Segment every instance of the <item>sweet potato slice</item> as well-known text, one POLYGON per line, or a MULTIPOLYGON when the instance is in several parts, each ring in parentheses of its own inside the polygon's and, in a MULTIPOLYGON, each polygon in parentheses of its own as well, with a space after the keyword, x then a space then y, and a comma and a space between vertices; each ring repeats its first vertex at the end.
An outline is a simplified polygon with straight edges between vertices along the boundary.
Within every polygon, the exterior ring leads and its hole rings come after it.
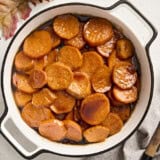
POLYGON ((28 94, 20 91, 18 90, 17 89, 14 93, 14 97, 17 105, 19 107, 24 107, 27 103, 31 101, 32 98, 32 94, 28 94))
POLYGON ((116 106, 112 106, 111 108, 111 112, 118 114, 120 118, 121 118, 123 122, 126 122, 129 118, 131 114, 131 110, 130 106, 118 106, 120 107, 116 106))
POLYGON ((113 69, 115 65, 120 63, 121 61, 117 56, 116 50, 113 50, 109 56, 108 59, 108 65, 110 69, 113 69))
POLYGON ((51 36, 52 40, 52 48, 54 48, 58 46, 61 42, 61 38, 56 34, 51 26, 47 27, 44 29, 49 32, 51 36))
POLYGON ((67 114, 65 118, 65 120, 74 120, 74 114, 73 110, 67 114))
POLYGON ((44 88, 39 91, 33 94, 32 100, 32 104, 37 107, 49 107, 57 97, 52 91, 47 88, 44 88))
POLYGON ((67 66, 59 62, 57 62, 52 64, 47 67, 46 68, 47 77, 48 81, 48 85, 51 89, 56 90, 62 90, 68 88, 68 87, 72 81, 73 79, 73 74, 70 68, 67 66))
POLYGON ((58 16, 54 19, 53 26, 53 28, 57 35, 61 37, 62 38, 66 39, 70 39, 76 36, 77 34, 78 36, 79 30, 79 25, 80 25, 78 20, 75 16, 67 14, 66 15, 62 15, 58 16))
POLYGON ((115 47, 116 42, 116 38, 114 37, 111 38, 111 39, 104 44, 97 46, 97 51, 103 56, 108 58, 114 49, 115 47))
POLYGON ((34 89, 29 83, 29 77, 25 75, 20 74, 15 72, 13 75, 12 79, 13 81, 13 85, 18 89, 21 91, 25 92, 26 93, 30 93, 30 94, 35 92, 36 91, 38 90, 36 89, 34 89))
POLYGON ((109 128, 110 132, 110 135, 113 135, 119 132, 123 126, 123 122, 119 116, 117 114, 113 113, 109 113, 106 118, 102 123, 102 125, 108 128, 109 128))
POLYGON ((137 92, 137 88, 133 86, 129 89, 125 89, 125 90, 119 88, 115 86, 114 86, 113 90, 113 94, 116 99, 121 102, 127 104, 134 102, 137 100, 138 93, 137 92))
POLYGON ((95 91, 100 93, 104 93, 110 90, 112 85, 111 78, 112 73, 110 69, 110 68, 105 65, 97 69, 93 75, 92 74, 91 80, 92 86, 95 91))
POLYGON ((75 99, 70 95, 64 91, 60 91, 56 92, 56 97, 57 97, 54 101, 52 105, 50 106, 51 110, 57 114, 66 113, 72 111, 73 108, 75 104, 75 99))
POLYGON ((101 123, 105 119, 107 115, 110 111, 110 104, 108 98, 103 94, 99 93, 95 93, 95 94, 90 95, 85 98, 82 102, 80 110, 80 114, 82 119, 87 123, 92 125, 96 125, 101 123))
POLYGON ((126 39, 121 39, 117 41, 116 49, 117 51, 117 56, 121 59, 127 59, 133 56, 134 52, 134 48, 133 45, 130 40, 126 39))
POLYGON ((73 70, 77 69, 77 68, 81 67, 82 63, 82 57, 81 53, 77 48, 70 46, 64 46, 60 49, 59 58, 58 56, 58 61, 68 66, 73 70))
POLYGON ((47 77, 46 73, 42 70, 35 69, 33 70, 32 71, 30 75, 29 80, 30 85, 34 88, 41 88, 45 85, 47 84, 47 77))
POLYGON ((67 89, 67 92, 70 93, 70 94, 78 99, 84 98, 90 94, 91 94, 91 86, 90 81, 88 75, 82 72, 75 72, 73 76, 73 80, 72 81, 67 89))
POLYGON ((52 105, 50 106, 51 110, 57 114, 66 113, 72 111, 73 108, 76 102, 74 98, 70 95, 64 91, 59 91, 56 93, 56 97, 57 97, 54 101, 52 105))
POLYGON ((45 68, 46 67, 53 63, 57 61, 58 57, 57 59, 58 55, 59 52, 58 49, 55 49, 51 51, 50 50, 49 54, 44 57, 45 64, 45 68))
POLYGON ((120 106, 120 107, 125 105, 125 104, 121 102, 116 99, 115 98, 112 92, 112 91, 111 89, 108 93, 107 91, 107 95, 110 101, 111 105, 118 107, 120 106))
POLYGON ((38 30, 40 31, 35 31, 32 33, 25 39, 23 47, 24 53, 26 55, 32 58, 38 58, 43 56, 47 54, 51 50, 52 46, 52 40, 50 35, 47 31, 43 30, 38 30))
POLYGON ((83 63, 81 69, 80 67, 80 71, 87 73, 90 77, 91 77, 94 72, 100 67, 103 66, 104 63, 102 58, 97 52, 93 51, 87 51, 89 52, 84 52, 83 55, 83 63))
POLYGON ((79 49, 83 48, 86 43, 83 37, 83 30, 84 24, 82 23, 80 23, 79 28, 80 26, 78 35, 74 37, 71 39, 65 41, 66 46, 67 45, 70 45, 79 49))
POLYGON ((101 142, 105 140, 108 136, 110 131, 109 130, 108 128, 100 125, 96 125, 98 126, 94 126, 87 129, 83 132, 83 135, 87 142, 92 142, 90 143, 97 142, 101 142))
POLYGON ((113 72, 113 80, 116 85, 122 89, 128 89, 132 87, 136 82, 137 78, 137 72, 135 70, 134 66, 131 64, 126 62, 122 62, 118 64, 114 67, 113 72))
POLYGON ((107 20, 102 18, 91 18, 84 26, 83 34, 86 41, 92 46, 96 46, 104 44, 106 42, 112 38, 113 34, 112 24, 107 20))
POLYGON ((17 55, 16 53, 15 62, 15 66, 18 71, 26 71, 32 69, 34 66, 34 60, 30 58, 23 53, 23 51, 20 51, 20 53, 19 51, 17 55))
POLYGON ((65 126, 64 125, 63 121, 62 121, 55 119, 49 119, 51 120, 44 121, 40 124, 39 129, 39 133, 43 136, 53 141, 60 141, 64 139, 67 131, 66 130, 65 126))
POLYGON ((22 110, 21 115, 24 120, 30 127, 34 127, 35 128, 39 127, 40 123, 45 120, 51 119, 55 118, 54 117, 53 113, 48 109, 46 108, 38 108, 34 106, 30 103, 27 104, 27 106, 26 104, 22 110))
POLYGON ((76 142, 78 142, 82 140, 82 131, 81 126, 77 123, 71 120, 64 120, 63 123, 64 121, 64 125, 67 130, 67 132, 65 136, 66 139, 72 140, 76 142))

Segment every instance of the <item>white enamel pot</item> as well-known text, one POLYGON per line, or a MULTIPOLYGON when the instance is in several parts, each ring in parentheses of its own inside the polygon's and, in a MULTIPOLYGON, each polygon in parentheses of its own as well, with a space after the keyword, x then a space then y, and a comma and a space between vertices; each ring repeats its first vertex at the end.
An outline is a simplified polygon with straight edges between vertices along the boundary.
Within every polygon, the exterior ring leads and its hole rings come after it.
POLYGON ((37 13, 32 15, 19 29, 11 41, 8 47, 4 58, 2 70, 1 75, 2 75, 1 84, 3 96, 5 103, 5 111, 1 119, 1 132, 4 137, 14 146, 18 152, 25 157, 30 159, 43 152, 49 152, 61 155, 72 156, 84 156, 96 154, 104 152, 109 150, 121 143, 129 137, 139 126, 143 120, 149 108, 151 101, 153 92, 154 80, 151 59, 150 61, 149 54, 149 48, 152 42, 155 38, 157 34, 154 28, 148 20, 133 6, 129 3, 124 1, 119 1, 114 4, 109 4, 110 1, 106 2, 102 0, 100 1, 93 0, 89 2, 82 0, 77 0, 75 3, 70 0, 56 0, 52 2, 46 3, 40 7, 40 11, 37 13), (106 18, 112 22, 115 25, 123 30, 123 32, 134 44, 139 62, 140 62, 141 74, 141 89, 138 101, 136 104, 135 109, 133 113, 130 118, 119 133, 109 137, 105 142, 83 145, 79 145, 63 144, 50 141, 42 137, 35 131, 28 126, 22 119, 15 103, 12 92, 11 80, 12 68, 14 60, 15 55, 18 49, 25 38, 27 36, 35 29, 42 24, 53 18, 58 15, 64 14, 67 13, 72 13, 96 16, 106 18))

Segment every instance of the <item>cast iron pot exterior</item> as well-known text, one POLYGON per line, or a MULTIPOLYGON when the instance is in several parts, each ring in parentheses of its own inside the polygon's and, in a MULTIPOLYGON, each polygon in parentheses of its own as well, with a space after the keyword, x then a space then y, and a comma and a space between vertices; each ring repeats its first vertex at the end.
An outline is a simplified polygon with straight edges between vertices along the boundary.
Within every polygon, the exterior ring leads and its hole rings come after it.
POLYGON ((1 133, 7 140, 23 157, 31 159, 43 152, 47 152, 56 154, 61 155, 78 157, 79 156, 84 156, 93 155, 105 152, 115 147, 126 140, 128 138, 134 133, 142 122, 146 115, 149 109, 153 94, 154 81, 152 64, 149 55, 149 48, 151 44, 158 34, 153 26, 135 7, 128 2, 124 1, 120 1, 110 7, 104 8, 89 4, 77 3, 70 3, 58 5, 53 6, 42 11, 36 14, 23 24, 17 32, 11 41, 7 49, 3 62, 1 74, 1 84, 2 92, 5 104, 5 110, 0 120, 1 126, 1 133), (57 15, 64 14, 66 13, 74 13, 87 15, 91 15, 100 17, 107 18, 117 26, 123 29, 125 35, 134 43, 139 61, 140 61, 141 73, 141 90, 138 101, 135 107, 135 109, 128 122, 124 126, 120 133, 108 138, 106 141, 99 143, 83 145, 74 145, 62 144, 50 141, 42 137, 36 132, 27 125, 22 119, 17 108, 12 94, 11 81, 11 76, 13 63, 16 52, 26 36, 40 25, 44 23, 50 19, 53 19, 57 15), (152 35, 145 45, 139 41, 129 28, 123 23, 113 15, 111 11, 120 6, 121 5, 128 6, 138 14, 143 20, 151 29, 153 34, 152 35), (31 152, 26 151, 8 132, 5 127, 5 123, 9 119, 11 119, 17 127, 27 139, 37 146, 37 149, 31 152), (37 24, 32 22, 36 20, 37 24))

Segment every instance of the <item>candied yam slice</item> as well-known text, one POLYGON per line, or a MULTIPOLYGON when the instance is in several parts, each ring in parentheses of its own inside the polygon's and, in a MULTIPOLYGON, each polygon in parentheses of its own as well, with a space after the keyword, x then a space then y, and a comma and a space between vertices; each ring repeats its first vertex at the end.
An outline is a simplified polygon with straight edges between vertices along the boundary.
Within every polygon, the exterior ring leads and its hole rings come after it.
POLYGON ((108 93, 107 91, 107 95, 109 99, 111 104, 114 106, 119 107, 120 105, 120 107, 125 105, 125 104, 121 102, 116 99, 115 98, 113 95, 112 91, 111 89, 108 93))
POLYGON ((48 85, 51 89, 56 90, 62 90, 68 88, 68 87, 72 81, 73 79, 73 74, 70 68, 67 66, 59 62, 57 62, 52 64, 47 67, 46 68, 46 72, 48 81, 48 85))
POLYGON ((107 58, 108 58, 114 49, 115 47, 116 41, 115 37, 112 37, 111 39, 104 44, 100 45, 96 47, 98 52, 103 56, 107 58))
POLYGON ((110 132, 110 135, 113 135, 119 132, 123 126, 123 122, 119 116, 117 114, 113 113, 109 113, 106 118, 102 123, 102 125, 103 125, 108 128, 109 128, 110 132))
POLYGON ((63 121, 62 121, 55 119, 49 119, 51 120, 44 121, 41 123, 38 129, 40 134, 45 137, 49 139, 49 140, 56 141, 60 141, 64 139, 67 131, 66 130, 66 129, 64 125, 63 121))
POLYGON ((21 51, 17 53, 15 57, 15 66, 18 71, 26 71, 32 69, 34 66, 34 60, 30 58, 23 53, 23 51, 21 51))
POLYGON ((97 69, 93 75, 92 74, 91 80, 92 86, 95 92, 104 93, 110 90, 112 85, 111 78, 112 73, 110 69, 110 68, 105 65, 97 69))
POLYGON ((59 56, 58 57, 58 61, 68 66, 73 70, 77 69, 77 68, 81 67, 82 63, 82 57, 81 53, 77 48, 70 46, 63 46, 60 50, 59 56))
POLYGON ((96 46, 104 44, 106 42, 112 38, 113 34, 112 24, 107 20, 102 18, 91 18, 84 26, 83 34, 86 41, 92 46, 96 46))
POLYGON ((78 142, 82 140, 82 131, 81 126, 77 123, 71 120, 64 120, 63 123, 64 121, 64 125, 67 130, 67 132, 65 136, 66 139, 72 140, 76 142, 78 142))
POLYGON ((83 132, 83 135, 87 142, 92 142, 90 143, 97 142, 101 142, 105 140, 109 135, 109 131, 110 132, 108 128, 100 125, 96 125, 98 126, 94 126, 87 129, 83 132))
POLYGON ((116 85, 122 89, 128 89, 132 87, 136 82, 137 78, 137 72, 135 70, 135 66, 134 68, 133 64, 126 62, 122 62, 118 64, 114 67, 113 72, 113 81, 116 85))
POLYGON ((56 34, 62 38, 66 39, 70 39, 76 36, 79 32, 79 26, 80 24, 78 20, 75 16, 68 14, 64 15, 57 16, 54 20, 53 25, 53 28, 56 34))
POLYGON ((82 102, 80 110, 80 114, 82 119, 87 123, 92 125, 96 125, 101 123, 105 119, 107 115, 110 111, 110 105, 109 100, 104 94, 100 93, 94 93, 94 94, 87 96, 82 102))
POLYGON ((74 120, 74 114, 73 110, 67 114, 65 118, 65 120, 74 120))
POLYGON ((116 50, 113 50, 111 54, 109 55, 108 60, 108 65, 110 69, 113 69, 115 65, 120 63, 121 61, 117 56, 116 50))
POLYGON ((120 118, 121 118, 123 122, 126 122, 129 118, 131 114, 131 110, 130 106, 125 106, 127 105, 123 106, 118 106, 120 107, 116 106, 112 106, 111 108, 111 112, 118 114, 120 118))
POLYGON ((32 58, 38 58, 43 56, 47 54, 51 50, 52 46, 52 40, 50 35, 47 31, 43 30, 38 30, 40 31, 35 31, 28 36, 25 40, 23 46, 24 54, 32 58))
POLYGON ((88 75, 82 72, 75 72, 73 76, 73 80, 72 81, 67 89, 67 92, 78 99, 84 98, 90 94, 91 94, 91 86, 90 81, 88 75))
POLYGON ((73 107, 74 107, 75 103, 76 102, 74 98, 66 92, 64 91, 58 91, 56 92, 56 96, 57 98, 52 102, 54 103, 50 106, 51 110, 57 114, 66 113, 72 111, 73 107))
POLYGON ((53 113, 48 109, 46 108, 38 108, 34 106, 30 103, 28 103, 28 104, 24 106, 22 110, 21 115, 24 120, 30 127, 34 127, 35 128, 39 127, 40 123, 45 120, 51 119, 55 118, 54 117, 53 113))
POLYGON ((138 96, 137 89, 137 88, 133 86, 129 89, 124 89, 126 90, 122 89, 118 88, 119 87, 114 86, 113 90, 113 94, 116 99, 121 102, 127 104, 131 103, 136 101, 138 96))
POLYGON ((54 93, 50 90, 48 88, 44 88, 39 91, 33 94, 32 100, 32 104, 37 107, 46 107, 50 106, 57 97, 56 97, 55 93, 54 93))
POLYGON ((52 48, 54 48, 58 46, 61 42, 61 38, 56 34, 51 26, 49 26, 44 29, 49 32, 51 36, 52 42, 52 48))
POLYGON ((47 76, 45 72, 43 70, 33 69, 29 77, 29 81, 30 85, 34 88, 41 88, 45 85, 47 84, 47 76))
POLYGON ((53 49, 55 50, 50 51, 49 54, 44 57, 45 67, 46 67, 53 63, 57 61, 58 53, 59 53, 58 49, 53 49))
POLYGON ((18 90, 17 89, 14 93, 14 97, 17 105, 18 107, 22 107, 26 105, 27 103, 31 101, 32 97, 32 94, 28 94, 18 90))
POLYGON ((89 76, 93 76, 92 75, 99 67, 103 66, 104 63, 102 57, 95 51, 87 51, 89 52, 84 52, 83 55, 83 63, 81 69, 80 67, 80 71, 87 73, 89 76))
POLYGON ((65 44, 68 45, 70 45, 79 49, 83 48, 86 43, 83 37, 83 30, 84 24, 82 23, 80 23, 79 27, 79 31, 78 35, 72 38, 73 39, 65 40, 65 44))
POLYGON ((134 52, 134 48, 133 45, 130 40, 126 39, 121 39, 117 41, 116 49, 117 51, 117 55, 120 59, 124 59, 124 60, 129 58, 133 56, 134 52))
POLYGON ((30 94, 36 92, 34 91, 38 91, 32 87, 29 83, 29 77, 27 75, 23 75, 15 72, 13 75, 12 79, 13 81, 13 85, 18 89, 21 91, 26 92, 24 93, 29 93, 30 94))

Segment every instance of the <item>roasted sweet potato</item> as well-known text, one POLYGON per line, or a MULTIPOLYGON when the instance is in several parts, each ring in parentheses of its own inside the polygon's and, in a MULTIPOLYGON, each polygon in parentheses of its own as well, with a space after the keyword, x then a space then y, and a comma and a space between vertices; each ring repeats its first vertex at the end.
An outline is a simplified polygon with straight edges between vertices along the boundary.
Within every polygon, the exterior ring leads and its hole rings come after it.
POLYGON ((39 133, 43 136, 53 141, 60 141, 64 139, 67 131, 66 130, 65 126, 64 125, 63 121, 60 121, 56 119, 49 119, 51 120, 44 121, 40 124, 39 129, 39 133))
POLYGON ((134 66, 131 64, 126 62, 122 62, 118 64, 114 67, 113 72, 113 81, 116 85, 122 89, 128 89, 132 87, 136 82, 137 78, 137 72, 135 70, 134 66))
POLYGON ((87 142, 93 142, 91 143, 95 142, 99 142, 103 141, 108 137, 109 133, 110 132, 108 128, 100 125, 96 125, 98 126, 94 126, 87 129, 83 132, 83 135, 87 142))
POLYGON ((81 53, 77 48, 70 46, 63 46, 60 50, 59 56, 58 57, 58 61, 68 66, 73 70, 77 69, 77 68, 81 67, 82 63, 82 57, 81 53))
POLYGON ((113 94, 116 99, 121 102, 126 104, 131 103, 136 101, 138 96, 137 89, 137 88, 133 86, 129 89, 124 89, 126 90, 122 89, 118 88, 119 87, 114 86, 113 90, 113 94))
POLYGON ((111 78, 112 73, 110 69, 110 68, 105 65, 97 69, 93 75, 92 74, 91 80, 92 86, 95 92, 104 93, 110 90, 112 85, 112 80, 111 82, 112 76, 111 78))
POLYGON ((41 88, 45 85, 47 84, 47 76, 45 72, 43 70, 33 69, 29 77, 29 81, 30 85, 34 88, 41 88))
POLYGON ((83 30, 84 24, 82 23, 80 23, 79 28, 80 26, 78 35, 74 37, 71 39, 65 41, 66 46, 67 45, 70 45, 79 49, 83 48, 86 43, 83 37, 83 30))
POLYGON ((72 140, 76 142, 78 142, 82 140, 82 130, 79 124, 71 120, 64 120, 63 123, 64 121, 64 125, 67 130, 67 132, 65 136, 66 139, 72 140))
POLYGON ((109 56, 108 59, 108 65, 110 69, 113 69, 115 65, 120 63, 121 61, 117 56, 116 50, 113 50, 109 56))
POLYGON ((66 113, 72 111, 73 108, 75 104, 75 99, 70 95, 64 91, 60 91, 56 92, 56 97, 57 97, 54 101, 52 105, 50 106, 51 110, 57 114, 66 113))
POLYGON ((53 113, 48 109, 46 108, 38 108, 34 106, 30 103, 27 104, 27 106, 26 104, 22 110, 21 115, 24 120, 30 127, 34 127, 35 128, 39 127, 40 123, 45 120, 51 119, 55 118, 54 117, 53 113))
POLYGON ((87 51, 89 52, 84 52, 83 55, 83 63, 81 69, 80 67, 80 71, 87 73, 90 77, 91 77, 96 70, 100 67, 103 66, 104 63, 102 58, 97 52, 93 51, 87 51))
POLYGON ((57 62, 52 64, 47 67, 46 68, 46 72, 48 81, 48 85, 51 89, 56 90, 62 90, 68 88, 68 87, 72 81, 73 79, 73 74, 70 68, 67 66, 59 62, 57 62))
POLYGON ((54 19, 53 26, 53 28, 57 35, 61 37, 62 38, 66 39, 70 39, 76 36, 77 34, 78 36, 79 30, 79 26, 80 24, 78 20, 75 16, 67 14, 66 15, 62 15, 58 16, 54 19))
POLYGON ((17 89, 14 93, 14 97, 17 105, 19 107, 24 107, 27 103, 31 101, 32 98, 32 94, 28 94, 20 91, 18 90, 17 89))
POLYGON ((111 39, 104 44, 97 46, 97 51, 103 56, 108 58, 114 49, 115 47, 116 42, 116 38, 114 37, 111 38, 111 39))
POLYGON ((75 72, 73 76, 73 80, 72 81, 67 89, 67 92, 72 95, 78 99, 84 98, 90 94, 91 94, 91 86, 90 81, 88 75, 82 72, 75 72))
POLYGON ((109 113, 106 117, 106 118, 102 123, 102 125, 108 128, 109 128, 110 132, 110 135, 113 135, 119 132, 123 126, 123 123, 121 119, 117 114, 113 113, 109 113))
POLYGON ((23 53, 23 51, 21 51, 17 53, 15 59, 15 66, 18 71, 26 71, 32 69, 34 66, 34 60, 30 58, 23 53))
POLYGON ((124 106, 118 106, 120 107, 116 106, 112 106, 111 108, 111 112, 118 114, 120 118, 121 118, 123 122, 126 122, 129 118, 131 114, 131 110, 130 106, 122 105, 124 106))
POLYGON ((91 18, 84 26, 83 34, 86 41, 92 46, 96 46, 104 44, 106 42, 112 38, 113 34, 112 24, 107 20, 102 18, 91 18))
POLYGON ((57 97, 54 92, 53 92, 47 88, 44 88, 39 91, 33 94, 32 100, 32 104, 37 107, 49 107, 57 97))
POLYGON ((28 36, 25 40, 23 46, 24 54, 32 58, 38 58, 43 56, 47 54, 51 50, 52 46, 52 40, 50 35, 47 31, 43 30, 38 30, 40 31, 35 31, 28 36))
POLYGON ((133 56, 134 52, 134 48, 133 45, 130 40, 126 39, 121 39, 117 41, 116 49, 117 51, 117 56, 121 59, 127 59, 133 56))
POLYGON ((26 93, 30 93, 29 94, 36 92, 34 91, 38 91, 32 87, 29 83, 29 77, 25 75, 21 74, 15 72, 13 75, 12 79, 13 83, 14 86, 18 89, 26 93))
POLYGON ((46 27, 45 30, 49 32, 51 36, 52 42, 52 48, 54 48, 58 46, 61 42, 61 38, 54 32, 53 27, 49 26, 50 27, 46 27))
POLYGON ((80 114, 82 119, 87 123, 92 125, 96 125, 101 123, 105 119, 107 115, 110 111, 110 104, 108 98, 103 94, 99 93, 95 93, 95 94, 90 95, 85 98, 82 102, 80 110, 80 114))

